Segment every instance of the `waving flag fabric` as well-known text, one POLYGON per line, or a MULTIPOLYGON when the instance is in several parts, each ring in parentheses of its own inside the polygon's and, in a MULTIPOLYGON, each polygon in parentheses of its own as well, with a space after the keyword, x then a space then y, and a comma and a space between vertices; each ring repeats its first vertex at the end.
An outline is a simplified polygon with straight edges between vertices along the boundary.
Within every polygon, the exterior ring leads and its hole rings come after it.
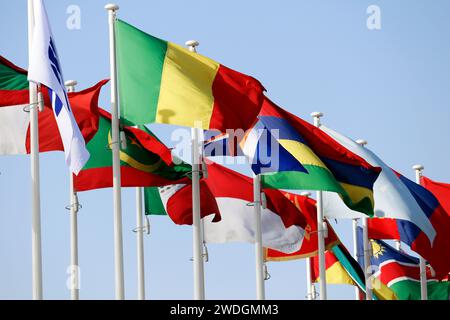
MULTIPOLYGON (((4 58, 0 56, 0 155, 30 154, 30 115, 23 110, 28 109, 29 99, 29 88, 27 77, 27 71, 16 66, 4 58)), ((88 141, 94 136, 98 128, 98 99, 101 89, 108 80, 104 80, 91 87, 81 91, 73 93, 68 93, 69 100, 76 120, 84 139, 88 141)), ((44 106, 44 110, 38 114, 39 120, 39 151, 42 152, 64 150, 61 138, 58 134, 55 134, 58 130, 47 89, 43 87, 44 106)))
MULTIPOLYGON (((414 197, 400 177, 376 155, 369 149, 358 144, 353 140, 330 129, 321 125, 321 130, 325 132, 331 137, 349 150, 358 155, 374 166, 382 168, 382 171, 375 182, 373 188, 375 206, 374 208, 376 217, 386 217, 408 221, 414 224, 427 235, 432 242, 436 233, 426 213, 422 209, 414 197)), ((346 208, 339 197, 332 193, 323 193, 324 214, 329 218, 354 218, 358 213, 346 208)))
MULTIPOLYGON (((346 284, 356 286, 365 294, 365 279, 363 270, 349 253, 347 249, 341 244, 339 244, 326 251, 325 256, 326 280, 327 284, 346 284)), ((379 300, 395 300, 397 299, 394 292, 388 288, 382 283, 376 280, 373 284, 373 288, 374 299, 379 300)), ((311 265, 311 276, 313 282, 320 282, 319 271, 318 256, 314 256, 310 261, 311 265)))
POLYGON ((64 147, 66 162, 72 172, 77 175, 89 158, 89 152, 87 151, 84 139, 79 129, 72 111, 66 91, 59 58, 56 49, 45 8, 42 0, 34 0, 34 16, 35 24, 30 52, 29 70, 28 77, 29 80, 44 85, 48 88, 50 97, 52 102, 53 110, 64 147))
POLYGON ((408 244, 411 248, 429 262, 436 272, 437 276, 444 277, 450 272, 450 218, 447 212, 444 211, 438 200, 430 191, 399 174, 401 180, 412 194, 422 210, 426 215, 436 231, 436 235, 432 245, 425 233, 420 230, 417 226, 408 221, 402 220, 396 220, 387 218, 381 219, 368 219, 369 236, 373 239, 396 239, 408 244))
MULTIPOLYGON (((178 183, 189 183, 188 175, 191 171, 191 166, 178 160, 175 162, 170 150, 148 131, 145 127, 137 128, 124 126, 123 130, 127 139, 126 148, 120 150, 121 170, 121 183, 122 187, 147 186, 161 186, 178 183)), ((111 114, 99 108, 100 117, 98 131, 91 141, 87 145, 91 157, 79 174, 74 179, 75 191, 81 191, 111 187, 113 186, 112 175, 112 151, 110 147, 111 139, 111 114)))
MULTIPOLYGON (((255 235, 255 227, 254 208, 248 204, 253 203, 253 183, 252 179, 215 163, 211 163, 207 165, 208 177, 201 180, 202 185, 208 187, 201 191, 202 196, 210 194, 216 201, 221 218, 220 222, 214 223, 213 216, 211 215, 203 219, 204 227, 204 240, 209 243, 244 242, 254 243, 255 235)), ((262 228, 263 246, 287 253, 298 251, 302 243, 306 221, 298 210, 279 190, 271 189, 264 189, 267 201, 267 207, 262 209, 262 228)), ((174 217, 192 214, 192 201, 188 201, 192 190, 190 185, 179 189, 187 190, 184 197, 179 196, 173 186, 166 188, 160 188, 161 199, 169 216, 174 217), (166 192, 167 189, 172 189, 172 192, 166 192)), ((148 208, 145 212, 158 213, 157 209, 148 208)), ((148 204, 152 207, 152 200, 148 204)), ((207 202, 203 199, 202 204, 207 202)), ((204 212, 202 208, 202 216, 204 212)))
POLYGON ((424 176, 421 176, 421 180, 420 181, 422 186, 431 192, 438 200, 442 207, 449 216, 450 216, 450 184, 446 183, 438 182, 432 180, 424 176))
POLYGON ((259 119, 278 141, 280 145, 284 148, 302 164, 306 171, 288 171, 262 174, 262 182, 265 187, 288 189, 319 190, 337 192, 342 196, 346 204, 353 209, 373 216, 373 200, 372 187, 381 169, 372 166, 363 159, 342 146, 318 128, 275 105, 275 104, 265 97, 259 119))
MULTIPOLYGON (((377 240, 371 240, 372 252, 373 253, 370 259, 371 265, 378 269, 372 276, 378 279, 395 293, 398 299, 403 300, 421 300, 420 277, 420 270, 419 259, 410 256, 405 253, 395 249, 383 241, 377 240)), ((429 300, 449 300, 449 282, 440 282, 433 274, 432 270, 428 267, 427 270, 427 288, 429 300)), ((363 253, 362 228, 358 229, 358 251, 363 253)), ((360 264, 363 264, 363 258, 360 258, 360 264)))
MULTIPOLYGON (((288 254, 274 250, 275 249, 266 248, 264 252, 266 261, 284 261, 305 258, 317 255, 318 249, 317 224, 317 213, 316 202, 314 199, 291 193, 283 192, 284 196, 292 202, 297 208, 299 212, 305 219, 307 224, 305 228, 305 233, 301 248, 296 252, 288 254)), ((331 225, 327 221, 328 235, 325 240, 326 251, 340 242, 331 225)))
POLYGON ((198 120, 203 129, 217 129, 223 132, 227 129, 241 129, 245 130, 252 125, 261 107, 264 88, 256 79, 230 69, 202 55, 190 51, 176 44, 159 39, 143 32, 125 22, 118 20, 116 26, 119 91, 122 118, 134 124, 162 123, 194 127, 198 120))

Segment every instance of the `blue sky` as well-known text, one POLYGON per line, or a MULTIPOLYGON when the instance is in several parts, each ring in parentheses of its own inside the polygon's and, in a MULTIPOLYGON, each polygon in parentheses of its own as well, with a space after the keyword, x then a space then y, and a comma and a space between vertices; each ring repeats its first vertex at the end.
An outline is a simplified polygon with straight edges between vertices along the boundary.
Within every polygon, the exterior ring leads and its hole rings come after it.
MULTIPOLYGON (((446 140, 450 135, 450 89, 450 41, 447 35, 450 28, 450 3, 444 0, 384 1, 371 0, 237 1, 118 1, 120 18, 151 34, 180 44, 194 38, 200 41, 200 52, 232 68, 256 77, 266 86, 268 96, 281 106, 305 119, 310 119, 309 112, 318 110, 325 113, 323 124, 355 139, 363 138, 369 141, 369 147, 392 167, 413 179, 412 165, 419 162, 425 165, 425 175, 440 181, 450 181, 450 151, 446 140), (378 5, 381 10, 381 30, 368 30, 366 9, 370 5, 378 5)), ((0 157, 0 299, 31 299, 31 211, 29 158, 25 156, 0 157)), ((103 8, 107 1, 89 0, 47 0, 46 4, 66 79, 78 79, 78 90, 109 77, 108 37, 107 14, 103 8), (66 26, 68 5, 78 5, 81 10, 81 30, 69 30, 66 26)), ((69 215, 65 208, 69 200, 68 171, 61 152, 41 154, 41 193, 44 297, 50 299, 69 299, 70 293, 66 285, 69 260, 69 215)), ((112 190, 104 189, 80 194, 79 239, 82 299, 114 299, 112 190)), ((151 217, 151 235, 145 237, 147 297, 151 299, 192 299, 191 228, 176 226, 166 217, 151 217)), ((206 265, 206 296, 210 299, 253 299, 255 295, 254 248, 249 244, 209 245, 210 260, 206 265)), ((4 2, 0 11, 1 31, 0 54, 27 69, 27 0, 4 2)), ((268 299, 305 299, 305 260, 290 262, 269 264, 270 280, 266 282, 266 294, 268 299)), ((123 189, 123 214, 126 298, 136 299, 136 269, 134 188, 123 189)), ((343 285, 329 285, 329 297, 333 299, 353 299, 353 287, 343 285)), ((335 228, 346 246, 351 249, 351 222, 340 220, 335 228)), ((170 129, 155 125, 155 132, 169 143, 170 129)), ((109 110, 109 85, 101 94, 100 105, 109 110)))

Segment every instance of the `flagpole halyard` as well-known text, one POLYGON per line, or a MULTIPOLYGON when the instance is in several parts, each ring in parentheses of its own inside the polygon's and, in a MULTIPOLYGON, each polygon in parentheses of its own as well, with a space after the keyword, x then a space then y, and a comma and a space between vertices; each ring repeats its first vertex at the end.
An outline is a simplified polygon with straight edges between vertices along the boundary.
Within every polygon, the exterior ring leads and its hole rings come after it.
MULTIPOLYGON (((200 203, 200 165, 202 162, 200 158, 199 145, 199 128, 195 127, 191 129, 192 135, 192 206, 193 210, 192 214, 193 224, 193 263, 194 295, 194 300, 205 300, 204 269, 203 248, 201 220, 200 203)), ((199 42, 195 40, 188 40, 185 44, 191 52, 196 52, 196 48, 199 44, 199 42)))
POLYGON ((119 6, 114 4, 107 4, 105 7, 108 13, 110 48, 110 61, 111 95, 111 110, 112 118, 111 122, 112 140, 111 149, 112 147, 113 177, 113 192, 114 214, 114 243, 115 277, 115 295, 117 300, 122 300, 125 298, 124 289, 123 241, 122 220, 121 195, 120 155, 119 113, 117 85, 116 43, 115 26, 116 16, 119 6))
MULTIPOLYGON (((421 256, 419 256, 420 262, 420 274, 421 296, 421 300, 428 300, 427 280, 426 269, 426 263, 425 259, 421 256)), ((423 171, 424 167, 423 165, 418 164, 413 166, 413 170, 415 170, 416 183, 420 185, 421 176, 423 171)))
MULTIPOLYGON (((325 248, 324 221, 323 207, 322 196, 322 191, 317 191, 316 199, 317 213, 317 220, 318 242, 318 253, 319 275, 320 279, 319 283, 320 287, 320 300, 327 300, 326 278, 325 255, 325 248)), ((320 119, 324 114, 320 112, 314 112, 310 114, 314 119, 314 124, 317 128, 321 126, 320 119)))
MULTIPOLYGON (((79 300, 79 277, 78 250, 78 215, 79 207, 78 198, 74 188, 73 173, 69 171, 70 207, 70 257, 71 255, 70 264, 70 274, 72 278, 70 282, 71 288, 71 300, 79 300)), ((74 80, 69 80, 64 83, 68 92, 75 92, 75 87, 78 83, 74 80)))
MULTIPOLYGON (((41 223, 40 198, 39 144, 38 117, 38 101, 37 84, 29 81, 30 113, 30 149, 32 192, 32 296, 34 300, 39 300, 43 299, 42 272, 42 259, 41 236, 41 223)), ((33 0, 28 0, 28 38, 29 54, 31 51, 34 27, 35 24, 33 0)))

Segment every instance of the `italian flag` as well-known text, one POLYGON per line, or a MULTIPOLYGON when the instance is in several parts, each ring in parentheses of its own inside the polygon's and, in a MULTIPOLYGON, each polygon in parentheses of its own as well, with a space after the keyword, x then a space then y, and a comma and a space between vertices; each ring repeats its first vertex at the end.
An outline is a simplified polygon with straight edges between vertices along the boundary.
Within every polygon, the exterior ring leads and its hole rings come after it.
MULTIPOLYGON (((125 134, 126 140, 126 148, 121 148, 120 152, 121 170, 121 187, 129 187, 162 186, 177 183, 190 183, 189 175, 191 171, 191 166, 172 156, 171 150, 158 140, 147 128, 143 126, 139 128, 124 126, 122 129, 125 134)), ((77 176, 74 176, 74 185, 76 191, 83 191, 95 189, 113 187, 112 174, 111 126, 111 114, 99 107, 99 115, 98 130, 94 137, 87 143, 87 148, 91 155, 89 160, 77 176)))
MULTIPOLYGON (((16 66, 6 59, 0 56, 0 155, 30 154, 30 133, 29 128, 30 120, 29 113, 25 111, 29 109, 29 86, 27 78, 27 71, 16 66)), ((68 94, 69 98, 76 120, 85 140, 88 141, 95 135, 98 127, 98 99, 101 89, 108 81, 104 80, 91 87, 82 91, 68 94)), ((59 133, 57 124, 51 108, 51 104, 48 93, 46 88, 42 88, 45 110, 39 113, 39 148, 40 152, 64 150, 59 133)))
MULTIPOLYGON (((254 208, 248 204, 253 203, 253 180, 248 177, 215 163, 207 164, 208 177, 201 180, 201 210, 204 228, 204 240, 209 243, 243 242, 254 243, 255 239, 255 227, 254 208), (220 213, 220 222, 213 213, 220 213)), ((266 206, 261 210, 263 246, 287 253, 292 253, 300 249, 304 236, 306 221, 294 204, 285 197, 280 190, 273 189, 264 190, 267 201, 266 206)), ((146 208, 146 213, 161 214, 162 208, 175 222, 184 221, 192 224, 192 192, 191 185, 185 186, 174 186, 159 188, 160 202, 153 198, 145 203, 149 206, 156 206, 156 208, 146 208)))
POLYGON ((192 127, 196 126, 196 122, 200 122, 203 129, 217 129, 223 131, 227 129, 248 129, 256 119, 262 104, 264 88, 257 80, 249 76, 230 69, 215 61, 200 54, 188 50, 176 44, 162 40, 145 33, 123 21, 117 19, 116 24, 118 79, 121 113, 121 117, 133 124, 164 123, 192 127))

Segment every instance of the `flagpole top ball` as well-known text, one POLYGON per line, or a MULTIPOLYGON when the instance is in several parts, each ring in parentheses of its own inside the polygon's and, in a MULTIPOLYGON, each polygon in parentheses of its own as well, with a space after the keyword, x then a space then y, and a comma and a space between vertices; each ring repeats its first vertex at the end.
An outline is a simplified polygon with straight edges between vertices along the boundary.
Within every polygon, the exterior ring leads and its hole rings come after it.
POLYGON ((312 111, 311 116, 315 118, 319 118, 323 116, 324 114, 321 112, 313 112, 312 111))
POLYGON ((199 44, 199 42, 195 40, 189 40, 185 42, 185 45, 189 47, 197 47, 199 44))
POLYGON ((311 193, 309 192, 301 192, 300 195, 306 197, 310 197, 311 195, 311 193))
POLYGON ((68 81, 64 81, 66 82, 64 83, 66 87, 76 86, 78 84, 76 80, 66 80, 68 81))
POLYGON ((424 168, 424 166, 419 164, 417 164, 412 167, 412 168, 417 171, 422 171, 424 168))
POLYGON ((362 146, 364 146, 368 144, 369 143, 365 140, 363 139, 359 139, 355 141, 357 142, 356 143, 362 146))
POLYGON ((109 11, 117 11, 119 8, 119 6, 115 4, 106 4, 104 8, 109 11))

